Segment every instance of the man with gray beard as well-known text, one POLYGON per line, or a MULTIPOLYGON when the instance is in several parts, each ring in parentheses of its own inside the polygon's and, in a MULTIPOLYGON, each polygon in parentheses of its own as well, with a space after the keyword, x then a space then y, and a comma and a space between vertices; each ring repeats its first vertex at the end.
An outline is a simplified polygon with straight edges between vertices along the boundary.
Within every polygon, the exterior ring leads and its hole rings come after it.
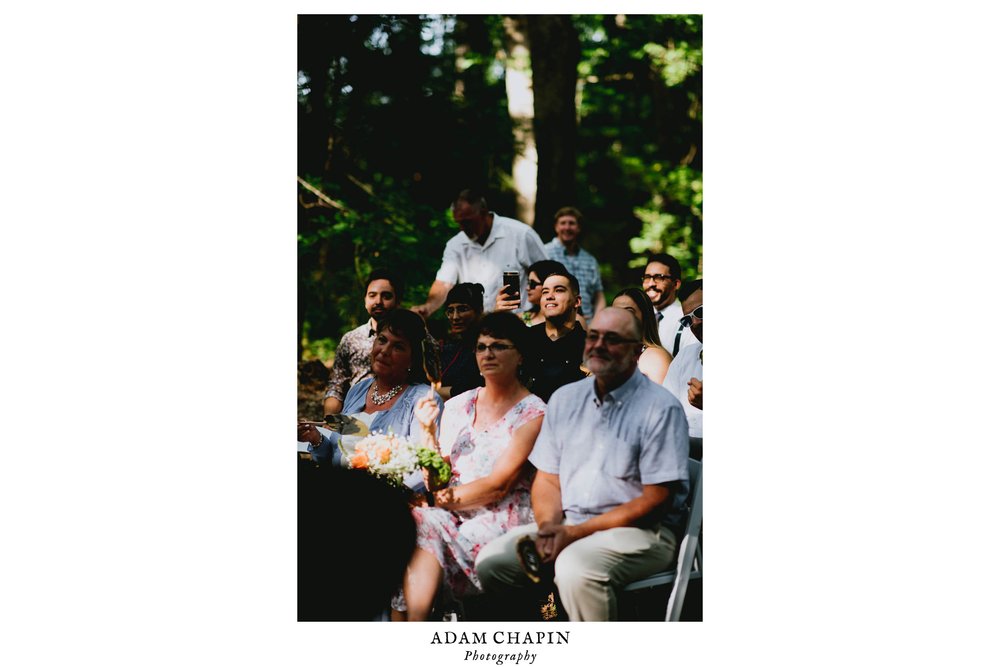
POLYGON ((624 585, 668 568, 674 559, 684 519, 684 504, 688 491, 688 433, 683 408, 675 397, 636 369, 642 346, 640 324, 631 312, 611 307, 597 313, 586 336, 584 358, 593 376, 564 386, 554 392, 529 461, 538 469, 532 488, 532 502, 536 523, 516 528, 483 547, 476 561, 476 570, 486 591, 503 595, 530 582, 519 561, 517 542, 526 535, 532 538, 543 568, 553 567, 555 584, 570 620, 616 620, 618 592, 624 585))

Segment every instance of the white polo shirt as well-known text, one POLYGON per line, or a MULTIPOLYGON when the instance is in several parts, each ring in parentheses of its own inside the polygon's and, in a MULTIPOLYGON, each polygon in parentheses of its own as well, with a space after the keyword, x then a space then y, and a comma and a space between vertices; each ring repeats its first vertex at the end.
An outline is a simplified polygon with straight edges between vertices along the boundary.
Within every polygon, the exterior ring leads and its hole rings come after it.
POLYGON ((493 214, 493 225, 488 238, 483 246, 469 239, 464 232, 459 232, 446 243, 441 264, 435 279, 452 284, 464 282, 480 283, 484 288, 484 312, 494 311, 496 297, 502 286, 502 273, 510 267, 519 271, 521 290, 521 309, 526 310, 529 306, 527 299, 528 268, 536 262, 547 259, 543 244, 537 233, 525 223, 493 214))

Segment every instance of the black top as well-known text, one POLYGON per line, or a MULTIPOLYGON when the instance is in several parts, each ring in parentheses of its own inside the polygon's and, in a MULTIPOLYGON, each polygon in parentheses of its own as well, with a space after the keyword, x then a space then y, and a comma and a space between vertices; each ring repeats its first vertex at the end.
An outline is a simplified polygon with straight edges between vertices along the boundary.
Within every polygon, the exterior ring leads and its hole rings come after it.
POLYGON ((586 375, 580 368, 582 360, 585 338, 583 327, 578 324, 569 333, 554 341, 547 336, 544 322, 529 328, 529 366, 532 379, 530 390, 542 399, 547 402, 553 392, 561 386, 583 379, 586 375))
POLYGON ((444 342, 441 350, 442 386, 451 388, 451 396, 455 396, 475 387, 484 385, 483 379, 479 372, 474 351, 470 343, 464 340, 453 340, 444 342))

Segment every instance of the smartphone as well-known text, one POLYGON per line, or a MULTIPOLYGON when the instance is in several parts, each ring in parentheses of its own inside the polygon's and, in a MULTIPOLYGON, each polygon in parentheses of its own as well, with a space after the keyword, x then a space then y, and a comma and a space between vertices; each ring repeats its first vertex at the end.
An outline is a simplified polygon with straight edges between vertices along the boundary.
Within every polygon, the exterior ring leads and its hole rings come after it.
POLYGON ((520 289, 519 272, 506 272, 505 270, 502 277, 504 286, 509 288, 506 292, 507 299, 514 298, 520 299, 520 289))

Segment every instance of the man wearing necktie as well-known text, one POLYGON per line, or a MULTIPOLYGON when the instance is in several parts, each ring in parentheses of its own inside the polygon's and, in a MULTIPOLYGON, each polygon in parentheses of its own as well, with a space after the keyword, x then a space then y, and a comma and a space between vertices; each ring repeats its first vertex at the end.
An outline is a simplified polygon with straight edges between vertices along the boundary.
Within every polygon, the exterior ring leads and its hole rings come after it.
POLYGON ((680 301, 676 297, 681 286, 679 262, 670 255, 661 253, 651 255, 647 262, 642 279, 642 287, 652 302, 656 313, 659 334, 662 345, 675 358, 680 349, 697 342, 692 332, 679 325, 683 314, 680 301))

